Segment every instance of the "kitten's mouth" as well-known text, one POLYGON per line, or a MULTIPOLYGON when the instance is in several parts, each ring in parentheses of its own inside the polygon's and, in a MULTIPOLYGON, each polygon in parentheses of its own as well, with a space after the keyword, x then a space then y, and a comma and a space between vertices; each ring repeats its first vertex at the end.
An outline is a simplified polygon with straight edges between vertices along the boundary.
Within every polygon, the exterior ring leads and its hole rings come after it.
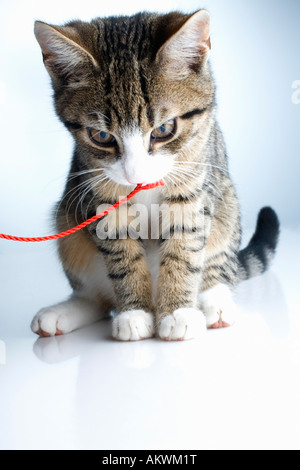
POLYGON ((124 179, 127 183, 127 185, 133 186, 151 184, 156 182, 157 181, 147 180, 147 178, 143 178, 133 177, 133 175, 129 176, 126 171, 124 171, 124 175, 122 179, 124 179))
POLYGON ((156 179, 155 181, 153 180, 149 181, 151 180, 146 181, 132 182, 128 180, 127 186, 164 186, 165 184, 163 180, 161 179, 156 179))
POLYGON ((127 181, 128 185, 143 185, 148 183, 145 181, 130 181, 128 178, 127 181))
POLYGON ((144 185, 142 186, 158 184, 160 183, 160 185, 164 184, 162 180, 162 178, 150 179, 133 179, 127 178, 127 176, 118 177, 112 176, 114 177, 110 176, 108 177, 116 184, 123 186, 131 187, 135 187, 139 185, 144 185))
POLYGON ((132 186, 136 186, 141 185, 143 186, 155 184, 160 182, 162 180, 149 181, 151 180, 135 181, 129 181, 128 179, 128 185, 132 186))
POLYGON ((165 176, 163 173, 159 174, 159 173, 155 175, 151 178, 151 176, 147 178, 147 177, 138 178, 130 177, 125 173, 122 178, 122 179, 126 181, 126 185, 131 186, 144 185, 142 186, 148 185, 152 185, 160 183, 163 183, 163 177, 165 176))

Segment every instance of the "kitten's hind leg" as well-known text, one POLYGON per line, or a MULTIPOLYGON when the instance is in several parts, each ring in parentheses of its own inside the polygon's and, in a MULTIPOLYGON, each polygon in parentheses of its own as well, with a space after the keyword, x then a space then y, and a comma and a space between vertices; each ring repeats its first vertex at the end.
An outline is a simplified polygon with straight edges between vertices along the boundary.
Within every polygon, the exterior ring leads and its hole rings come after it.
POLYGON ((95 322, 105 316, 109 310, 108 306, 102 305, 98 301, 86 299, 75 294, 68 300, 60 303, 40 310, 34 318, 31 324, 32 331, 40 336, 47 337, 65 334, 95 322))
MULTIPOLYGON (((74 292, 72 296, 67 300, 58 304, 41 309, 34 318, 31 324, 31 330, 41 336, 52 336, 65 334, 90 324, 106 316, 114 307, 114 295, 112 290, 111 283, 108 278, 103 259, 87 232, 81 231, 68 238, 64 238, 59 241, 59 255, 65 271, 74 292)), ((67 229, 63 224, 58 226, 61 231, 67 229)))
POLYGON ((218 284, 218 285, 200 294, 200 305, 206 317, 207 328, 212 329, 223 328, 231 326, 235 323, 237 312, 237 308, 233 300, 232 294, 229 287, 223 284, 218 284))

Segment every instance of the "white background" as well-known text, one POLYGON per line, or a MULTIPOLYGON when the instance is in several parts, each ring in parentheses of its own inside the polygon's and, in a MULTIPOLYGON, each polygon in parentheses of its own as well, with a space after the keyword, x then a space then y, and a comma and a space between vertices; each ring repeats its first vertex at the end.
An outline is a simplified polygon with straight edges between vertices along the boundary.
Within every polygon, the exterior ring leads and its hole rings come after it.
MULTIPOLYGON (((37 236, 51 233, 50 215, 52 206, 60 197, 71 157, 73 143, 67 132, 55 116, 52 103, 50 83, 47 73, 44 69, 40 50, 33 33, 34 20, 39 19, 57 25, 76 18, 89 20, 97 16, 134 12, 144 9, 167 11, 174 9, 190 12, 204 6, 212 13, 212 64, 218 89, 219 117, 227 144, 232 175, 237 188, 241 203, 244 227, 253 229, 259 209, 265 205, 272 205, 278 212, 283 225, 296 227, 300 220, 299 152, 300 146, 300 104, 293 104, 292 96, 298 91, 292 88, 293 83, 300 79, 300 30, 299 26, 300 4, 298 0, 225 0, 208 0, 204 3, 192 0, 138 1, 121 2, 117 0, 106 2, 87 0, 80 2, 53 0, 49 2, 34 0, 13 0, 0 3, 0 133, 1 137, 0 176, 0 232, 29 236, 37 236)), ((12 244, 1 242, 0 251, 10 249, 12 244)), ((300 102, 300 91, 296 96, 300 102)))

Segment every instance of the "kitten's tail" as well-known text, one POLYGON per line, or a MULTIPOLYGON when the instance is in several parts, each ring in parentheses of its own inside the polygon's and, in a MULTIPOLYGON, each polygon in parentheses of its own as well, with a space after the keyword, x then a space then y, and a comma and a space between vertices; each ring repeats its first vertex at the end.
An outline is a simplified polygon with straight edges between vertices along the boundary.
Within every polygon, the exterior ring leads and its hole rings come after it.
POLYGON ((239 269, 238 274, 239 280, 245 280, 264 273, 269 267, 275 255, 280 233, 280 224, 277 215, 273 209, 269 207, 265 207, 260 211, 255 232, 247 247, 239 252, 238 256, 239 264, 239 269))

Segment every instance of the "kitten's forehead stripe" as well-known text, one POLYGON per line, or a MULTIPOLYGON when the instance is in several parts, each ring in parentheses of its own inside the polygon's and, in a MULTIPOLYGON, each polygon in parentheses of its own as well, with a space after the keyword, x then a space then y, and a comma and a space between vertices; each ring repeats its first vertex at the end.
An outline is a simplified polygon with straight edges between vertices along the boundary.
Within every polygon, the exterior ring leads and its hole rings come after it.
POLYGON ((154 127, 154 121, 155 123, 154 114, 153 108, 149 107, 147 110, 147 115, 148 121, 151 127, 154 127))
POLYGON ((150 101, 149 97, 149 93, 148 89, 147 80, 146 80, 144 71, 142 67, 140 67, 140 75, 139 73, 140 78, 140 82, 141 90, 143 94, 144 98, 146 104, 149 105, 150 101))
MULTIPOLYGON (((141 14, 131 18, 126 17, 112 18, 108 18, 100 21, 94 20, 98 30, 98 40, 99 60, 103 65, 101 78, 104 88, 104 94, 107 108, 111 110, 112 114, 111 118, 116 120, 118 125, 122 126, 131 121, 141 124, 143 117, 147 120, 147 110, 150 105, 150 94, 148 82, 147 71, 142 62, 145 58, 148 62, 153 41, 153 36, 151 21, 145 21, 145 15, 141 14)), ((149 124, 153 123, 153 119, 148 118, 149 124)))
POLYGON ((109 129, 111 125, 111 112, 109 108, 107 108, 105 112, 105 115, 107 119, 107 125, 109 129))
POLYGON ((180 116, 181 119, 185 120, 190 119, 196 115, 200 115, 204 113, 207 109, 207 108, 203 109, 195 109, 180 116))
POLYGON ((63 121, 65 122, 63 123, 68 129, 73 130, 78 130, 82 129, 83 126, 79 123, 67 121, 63 121))
POLYGON ((141 128, 142 122, 143 108, 141 104, 139 105, 138 116, 138 123, 141 128))
MULTIPOLYGON (((172 107, 164 113, 158 109, 154 100, 156 96, 153 92, 153 64, 157 53, 161 46, 176 29, 178 24, 188 17, 183 15, 167 15, 162 22, 158 15, 141 13, 130 17, 113 17, 94 19, 93 24, 97 31, 97 44, 98 48, 96 60, 100 63, 101 72, 99 79, 103 86, 103 96, 104 106, 111 111, 111 120, 110 131, 115 127, 122 127, 131 123, 141 126, 155 127, 154 111, 163 120, 164 115, 169 116, 172 111, 172 107)), ((182 119, 188 119, 196 114, 200 114, 200 109, 183 114, 182 119)), ((184 92, 180 92, 182 97, 184 92)))

